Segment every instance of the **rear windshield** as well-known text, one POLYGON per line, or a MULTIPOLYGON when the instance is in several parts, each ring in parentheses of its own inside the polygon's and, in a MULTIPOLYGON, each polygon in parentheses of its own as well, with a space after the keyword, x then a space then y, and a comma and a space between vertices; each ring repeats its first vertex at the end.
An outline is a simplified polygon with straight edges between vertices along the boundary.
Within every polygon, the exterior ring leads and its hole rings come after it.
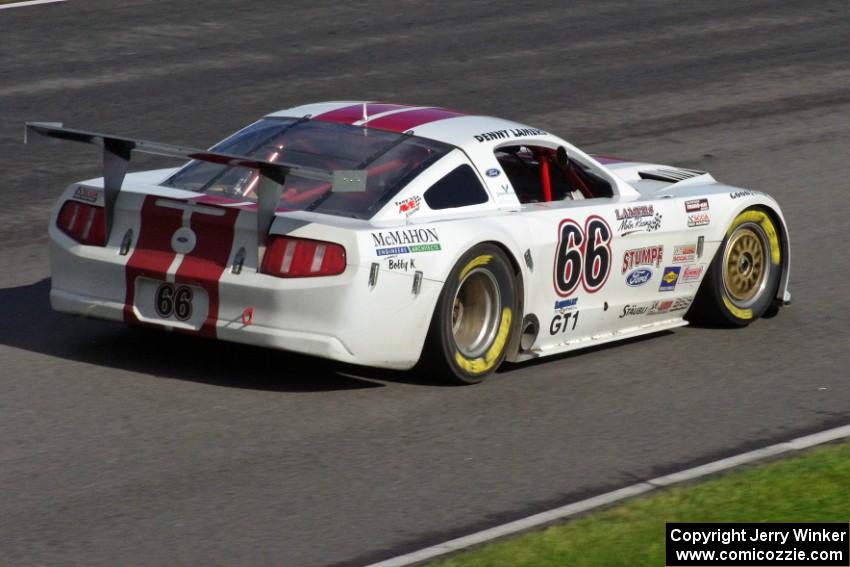
MULTIPOLYGON (((314 120, 289 118, 267 118, 254 123, 216 145, 212 151, 248 156, 274 162, 279 161, 326 170, 367 170, 366 192, 332 192, 330 183, 309 179, 292 174, 287 176, 279 209, 304 210, 365 219, 370 218, 420 172, 451 151, 452 146, 410 135, 314 120)), ((256 201, 257 174, 255 170, 239 166, 230 166, 192 160, 163 183, 167 186, 233 199, 256 201)))

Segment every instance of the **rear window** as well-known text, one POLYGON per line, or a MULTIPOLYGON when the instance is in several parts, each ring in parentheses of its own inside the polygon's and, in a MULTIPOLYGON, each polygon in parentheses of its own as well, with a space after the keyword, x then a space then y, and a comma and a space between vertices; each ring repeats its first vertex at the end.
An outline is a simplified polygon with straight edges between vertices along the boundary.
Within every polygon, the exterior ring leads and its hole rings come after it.
MULTIPOLYGON (((274 162, 279 161, 326 170, 366 170, 366 192, 332 192, 330 183, 310 179, 293 174, 287 176, 279 208, 287 210, 306 210, 365 219, 372 216, 418 174, 450 151, 452 146, 414 136, 348 125, 294 118, 268 118, 256 122, 213 147, 213 151, 248 156, 274 162)), ((253 169, 196 161, 191 161, 165 181, 164 185, 232 199, 256 201, 257 174, 253 169)))
POLYGON ((451 171, 429 188, 424 194, 424 198, 429 207, 435 210, 467 206, 484 203, 489 199, 478 177, 469 165, 463 164, 451 171))

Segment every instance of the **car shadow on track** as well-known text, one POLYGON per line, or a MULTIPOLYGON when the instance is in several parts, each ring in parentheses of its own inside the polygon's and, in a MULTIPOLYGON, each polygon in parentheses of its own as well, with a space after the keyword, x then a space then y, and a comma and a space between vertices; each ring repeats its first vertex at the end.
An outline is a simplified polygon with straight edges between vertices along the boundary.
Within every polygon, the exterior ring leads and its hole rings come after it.
POLYGON ((0 344, 69 360, 146 374, 157 377, 192 381, 227 387, 289 392, 301 392, 379 388, 390 382, 434 385, 428 380, 402 372, 359 367, 276 350, 218 341, 193 336, 126 326, 121 323, 76 317, 52 311, 49 305, 50 279, 44 279, 29 285, 0 289, 0 308, 4 315, 4 323, 0 329, 0 344))

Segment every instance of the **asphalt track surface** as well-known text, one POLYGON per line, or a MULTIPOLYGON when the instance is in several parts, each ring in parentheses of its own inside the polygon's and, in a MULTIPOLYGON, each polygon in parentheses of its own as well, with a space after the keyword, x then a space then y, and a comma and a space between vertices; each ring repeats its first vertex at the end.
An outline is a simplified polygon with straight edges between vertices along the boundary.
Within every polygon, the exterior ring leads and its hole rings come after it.
POLYGON ((845 0, 719 2, 465 3, 389 2, 360 6, 333 3, 189 1, 76 1, 0 11, 0 313, 0 563, 15 565, 272 564, 276 565, 360 565, 688 466, 850 421, 848 316, 850 263, 846 240, 850 224, 850 7, 845 0), (88 146, 22 146, 23 121, 44 120, 175 143, 205 146, 266 112, 309 101, 350 98, 432 104, 509 117, 559 133, 591 151, 710 170, 719 180, 772 192, 784 207, 792 237, 792 308, 740 331, 688 328, 620 345, 504 369, 482 386, 455 389, 417 381, 404 374, 345 367, 275 352, 58 315, 50 311, 45 227, 52 201, 67 182, 99 175, 98 153, 88 146))

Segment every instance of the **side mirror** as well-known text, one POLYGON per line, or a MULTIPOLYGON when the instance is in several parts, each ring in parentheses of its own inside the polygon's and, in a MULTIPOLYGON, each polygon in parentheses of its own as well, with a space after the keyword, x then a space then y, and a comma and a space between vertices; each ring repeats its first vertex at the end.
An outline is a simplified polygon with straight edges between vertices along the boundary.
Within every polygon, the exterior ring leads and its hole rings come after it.
POLYGON ((569 167, 569 158, 565 147, 559 146, 556 151, 556 158, 559 164, 564 167, 569 167))

